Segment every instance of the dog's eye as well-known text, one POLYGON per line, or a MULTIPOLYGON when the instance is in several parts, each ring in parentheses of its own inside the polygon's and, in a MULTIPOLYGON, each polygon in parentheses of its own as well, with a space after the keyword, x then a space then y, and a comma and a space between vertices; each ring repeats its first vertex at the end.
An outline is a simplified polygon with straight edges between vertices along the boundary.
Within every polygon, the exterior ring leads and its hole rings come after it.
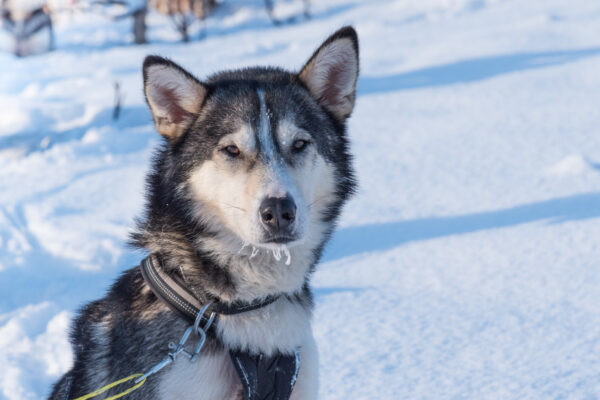
POLYGON ((308 146, 309 142, 309 141, 302 139, 297 139, 299 140, 295 140, 292 147, 294 152, 301 152, 308 146))
POLYGON ((240 155, 240 151, 238 147, 234 145, 228 145, 230 146, 226 146, 223 150, 226 154, 232 157, 236 157, 240 155))

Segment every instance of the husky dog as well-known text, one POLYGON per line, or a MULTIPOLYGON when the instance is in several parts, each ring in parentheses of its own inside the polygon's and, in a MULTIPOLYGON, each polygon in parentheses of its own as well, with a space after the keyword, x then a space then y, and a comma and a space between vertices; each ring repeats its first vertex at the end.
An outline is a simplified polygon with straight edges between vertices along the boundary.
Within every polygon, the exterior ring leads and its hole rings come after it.
MULTIPOLYGON (((221 315, 195 363, 183 357, 149 378, 140 388, 127 395, 126 399, 203 400, 242 399, 242 385, 228 352, 233 349, 267 356, 298 351, 301 362, 290 399, 317 399, 318 359, 310 322, 313 305, 309 280, 343 205, 355 187, 345 123, 354 107, 358 70, 358 39, 353 27, 343 27, 321 45, 298 74, 275 68, 251 68, 217 73, 202 82, 171 61, 153 55, 146 58, 143 68, 145 94, 157 131, 166 139, 156 155, 147 182, 147 208, 131 238, 134 244, 161 258, 161 269, 184 284, 202 302, 212 298, 224 303, 251 302, 278 294, 278 299, 262 308, 234 315, 221 315)), ((50 398, 56 400, 74 399, 134 373, 143 373, 164 358, 168 341, 177 342, 189 324, 155 296, 142 277, 139 267, 124 272, 105 297, 84 307, 74 322, 71 337, 75 357, 73 368, 56 384, 50 398)), ((110 396, 124 389, 107 391, 110 396)))

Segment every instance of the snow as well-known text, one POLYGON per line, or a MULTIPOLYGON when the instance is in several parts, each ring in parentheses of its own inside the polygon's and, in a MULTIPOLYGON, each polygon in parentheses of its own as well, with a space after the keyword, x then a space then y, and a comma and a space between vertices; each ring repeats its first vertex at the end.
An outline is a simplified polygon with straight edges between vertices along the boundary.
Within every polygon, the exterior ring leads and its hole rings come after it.
POLYGON ((325 36, 344 24, 354 24, 361 38, 361 78, 355 112, 349 124, 360 185, 359 194, 350 202, 314 278, 316 305, 314 328, 320 352, 322 399, 588 399, 600 397, 600 223, 600 46, 600 4, 596 1, 518 0, 347 0, 313 1, 311 20, 274 28, 259 1, 225 1, 225 10, 206 21, 207 38, 182 45, 166 18, 150 14, 149 45, 133 46, 128 20, 111 24, 104 17, 89 15, 60 16, 56 28, 57 52, 23 59, 0 53, 0 314, 0 399, 43 399, 53 383, 71 364, 71 354, 67 339, 70 319, 79 306, 101 296, 122 270, 136 265, 142 255, 126 247, 127 234, 143 204, 144 178, 154 146, 159 142, 143 100, 140 67, 145 54, 160 54, 173 59, 201 76, 226 68, 262 64, 299 68, 325 36), (112 120, 115 81, 120 84, 123 101, 120 120, 112 120))

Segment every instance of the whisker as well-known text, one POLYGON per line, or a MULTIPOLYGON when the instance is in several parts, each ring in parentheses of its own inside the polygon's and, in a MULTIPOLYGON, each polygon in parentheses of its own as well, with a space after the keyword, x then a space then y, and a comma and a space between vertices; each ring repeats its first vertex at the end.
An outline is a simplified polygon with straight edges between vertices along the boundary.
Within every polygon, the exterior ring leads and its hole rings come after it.
POLYGON ((327 199, 330 196, 324 195, 326 196, 320 196, 322 197, 318 198, 309 204, 308 203, 307 208, 309 208, 316 203, 323 200, 327 199))
POLYGON ((232 205, 228 203, 223 202, 219 202, 219 203, 230 207, 241 211, 245 212, 247 211, 243 208, 232 205))

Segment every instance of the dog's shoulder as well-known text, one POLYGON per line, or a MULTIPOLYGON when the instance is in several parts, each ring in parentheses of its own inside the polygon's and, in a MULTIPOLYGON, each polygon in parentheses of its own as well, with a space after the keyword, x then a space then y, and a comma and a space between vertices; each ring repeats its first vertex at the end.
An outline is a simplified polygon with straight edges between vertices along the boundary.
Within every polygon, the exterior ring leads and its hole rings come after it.
POLYGON ((73 326, 71 337, 78 337, 82 330, 91 323, 97 323, 101 322, 106 318, 107 314, 126 312, 133 299, 135 299, 142 290, 143 283, 143 279, 138 267, 134 267, 123 272, 110 288, 104 297, 86 304, 78 311, 73 326))
MULTIPOLYGON (((78 311, 73 323, 70 335, 74 358, 73 368, 55 387, 51 399, 60 398, 59 394, 68 391, 73 395, 82 395, 135 372, 145 371, 165 356, 168 342, 177 339, 188 325, 167 308, 152 292, 145 283, 138 266, 123 272, 102 298, 87 304, 78 311)), ((153 389, 153 385, 148 385, 140 392, 140 396, 148 396, 153 389)))
POLYGON ((71 330, 71 339, 74 344, 88 340, 98 340, 105 334, 121 335, 123 330, 132 331, 141 329, 143 325, 151 325, 160 321, 178 320, 166 305, 159 300, 145 283, 138 265, 123 272, 120 276, 112 285, 104 297, 87 304, 78 311, 71 330))

